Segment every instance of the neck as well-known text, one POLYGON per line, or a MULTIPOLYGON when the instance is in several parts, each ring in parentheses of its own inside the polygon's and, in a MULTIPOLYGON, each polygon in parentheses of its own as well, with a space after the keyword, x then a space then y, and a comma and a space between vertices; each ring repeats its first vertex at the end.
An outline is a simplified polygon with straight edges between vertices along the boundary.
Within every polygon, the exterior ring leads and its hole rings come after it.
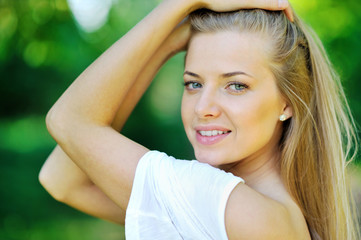
POLYGON ((255 186, 262 183, 264 179, 268 179, 270 177, 279 176, 280 175, 278 164, 279 156, 278 152, 274 151, 257 156, 252 156, 242 160, 231 167, 228 171, 232 173, 237 176, 242 177, 246 181, 249 186, 255 186))
POLYGON ((247 185, 254 189, 257 189, 268 185, 268 183, 274 183, 276 180, 279 184, 281 181, 279 163, 280 156, 279 145, 280 133, 274 135, 270 142, 264 146, 264 147, 253 154, 237 162, 227 165, 220 167, 224 170, 242 178, 246 181, 247 185))

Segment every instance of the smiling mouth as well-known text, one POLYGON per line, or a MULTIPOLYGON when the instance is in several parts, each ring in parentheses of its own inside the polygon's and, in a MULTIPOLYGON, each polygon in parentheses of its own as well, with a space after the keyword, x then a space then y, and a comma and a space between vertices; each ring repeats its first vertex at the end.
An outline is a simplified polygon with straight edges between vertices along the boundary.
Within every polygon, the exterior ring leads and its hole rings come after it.
POLYGON ((202 130, 197 132, 202 136, 206 136, 209 137, 221 135, 226 134, 232 132, 230 131, 222 131, 216 130, 204 131, 202 130))

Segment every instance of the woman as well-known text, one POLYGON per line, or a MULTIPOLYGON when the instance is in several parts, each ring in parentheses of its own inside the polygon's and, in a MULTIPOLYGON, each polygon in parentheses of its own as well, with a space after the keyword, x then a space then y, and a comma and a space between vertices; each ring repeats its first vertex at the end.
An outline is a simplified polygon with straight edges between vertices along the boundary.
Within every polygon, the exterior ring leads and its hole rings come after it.
POLYGON ((347 109, 341 103, 344 97, 340 84, 330 67, 322 46, 298 18, 294 19, 287 1, 165 0, 127 34, 110 48, 79 76, 47 114, 47 127, 59 145, 46 162, 40 174, 40 181, 55 198, 92 215, 126 225, 126 239, 356 239, 356 231, 347 196, 345 173, 345 163, 353 135, 347 109), (182 103, 182 118, 186 133, 194 149, 197 161, 180 161, 156 151, 151 151, 118 133, 135 105, 161 65, 170 57, 188 46, 184 75, 185 87, 182 103), (261 8, 271 10, 285 10, 289 21, 282 12, 271 12, 260 10, 237 10, 247 8, 261 8), (346 133, 346 151, 341 143, 343 133, 346 133), (189 21, 181 21, 191 13, 189 21))

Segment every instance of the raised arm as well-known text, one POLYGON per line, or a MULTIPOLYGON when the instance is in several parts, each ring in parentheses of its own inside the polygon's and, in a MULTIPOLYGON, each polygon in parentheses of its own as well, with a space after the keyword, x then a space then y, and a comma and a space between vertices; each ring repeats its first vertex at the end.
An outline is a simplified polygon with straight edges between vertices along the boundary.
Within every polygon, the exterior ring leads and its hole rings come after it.
MULTIPOLYGON (((84 71, 67 90, 50 111, 47 117, 47 125, 51 134, 72 160, 106 196, 122 209, 126 209, 129 198, 137 162, 147 149, 135 143, 118 133, 112 126, 115 120, 117 125, 122 126, 131 110, 144 90, 136 81, 143 75, 142 71, 146 72, 147 64, 156 64, 151 61, 158 52, 177 24, 193 10, 198 8, 207 7, 216 11, 235 10, 241 8, 259 7, 273 10, 284 9, 286 6, 278 6, 278 1, 231 0, 227 1, 215 0, 202 1, 186 0, 165 0, 125 36, 117 42, 84 71)), ((165 54, 160 52, 158 66, 152 69, 157 69, 168 56, 169 52, 165 54)), ((148 73, 157 72, 150 69, 148 73)))
MULTIPOLYGON (((108 198, 70 158, 66 154, 58 145, 48 158, 43 166, 39 175, 39 180, 44 187, 54 198, 90 215, 118 223, 124 224, 125 215, 125 211, 108 198)), ((188 22, 185 22, 176 28, 151 58, 148 63, 140 74, 135 80, 133 85, 124 99, 112 124, 113 130, 120 131, 128 117, 161 66, 167 59, 184 48, 188 41, 190 33, 190 28, 188 22)))

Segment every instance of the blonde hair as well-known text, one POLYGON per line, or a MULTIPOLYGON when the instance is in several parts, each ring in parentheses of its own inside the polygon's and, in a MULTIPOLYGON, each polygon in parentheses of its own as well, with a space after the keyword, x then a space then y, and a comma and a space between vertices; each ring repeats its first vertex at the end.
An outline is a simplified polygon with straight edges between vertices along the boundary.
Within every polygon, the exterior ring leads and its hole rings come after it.
POLYGON ((346 176, 346 166, 356 155, 356 135, 354 131, 354 124, 339 78, 333 69, 324 49, 317 35, 296 16, 292 24, 282 12, 274 12, 263 10, 244 10, 228 13, 217 13, 207 10, 200 10, 191 14, 190 18, 193 33, 204 32, 214 32, 227 30, 256 33, 266 36, 272 47, 270 54, 270 67, 276 79, 280 92, 292 108, 293 112, 293 117, 284 122, 282 138, 280 144, 281 158, 279 163, 283 179, 293 197, 301 209, 307 222, 312 239, 330 239, 355 240, 359 236, 356 215, 352 207, 350 193, 346 176))

